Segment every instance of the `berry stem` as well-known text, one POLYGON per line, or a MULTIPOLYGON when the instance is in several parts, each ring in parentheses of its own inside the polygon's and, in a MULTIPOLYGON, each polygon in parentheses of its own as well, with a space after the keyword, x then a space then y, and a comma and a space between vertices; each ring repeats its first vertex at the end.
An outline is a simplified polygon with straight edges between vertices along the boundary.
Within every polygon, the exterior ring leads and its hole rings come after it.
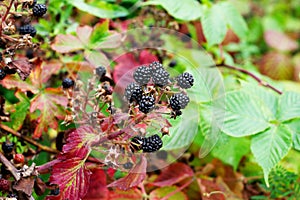
POLYGON ((0 152, 0 160, 2 164, 4 164, 14 177, 16 181, 20 180, 21 177, 20 176, 17 172, 17 170, 7 158, 0 152))
POLYGON ((6 10, 6 11, 1 20, 0 33, 0 38, 2 35, 2 23, 5 22, 6 19, 8 15, 13 4, 14 0, 11 0, 9 5, 6 10))
POLYGON ((3 124, 0 124, 0 128, 8 132, 17 137, 22 139, 31 144, 35 146, 39 149, 46 152, 53 154, 55 154, 59 153, 59 151, 55 149, 53 149, 49 147, 45 146, 30 138, 25 136, 18 132, 3 124))
MULTIPOLYGON (((233 66, 226 64, 223 62, 221 63, 216 65, 216 67, 223 67, 237 71, 239 71, 240 72, 248 75, 254 79, 261 85, 270 89, 281 95, 282 93, 282 91, 281 91, 268 83, 264 81, 257 76, 250 72, 244 69, 233 66)), ((212 67, 214 67, 213 65, 212 67)))

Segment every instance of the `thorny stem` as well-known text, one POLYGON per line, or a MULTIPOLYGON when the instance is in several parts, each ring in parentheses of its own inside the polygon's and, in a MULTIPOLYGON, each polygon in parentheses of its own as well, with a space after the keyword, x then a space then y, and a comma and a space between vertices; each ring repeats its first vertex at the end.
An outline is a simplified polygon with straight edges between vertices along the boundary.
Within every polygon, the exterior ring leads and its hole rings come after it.
POLYGON ((281 91, 268 83, 264 81, 257 76, 250 72, 244 69, 229 65, 222 62, 222 63, 216 65, 216 67, 223 67, 234 70, 241 72, 248 75, 254 79, 261 85, 265 87, 269 88, 277 93, 281 95, 282 93, 282 91, 281 91))
POLYGON ((2 35, 2 24, 6 19, 8 15, 13 4, 14 0, 11 0, 9 6, 8 5, 7 9, 5 13, 1 19, 0 32, 0 38, 2 35))
POLYGON ((0 124, 0 128, 8 132, 17 137, 22 139, 31 144, 35 146, 39 149, 46 152, 50 153, 55 154, 59 153, 59 151, 43 145, 32 139, 26 136, 25 136, 18 132, 3 124, 0 124))

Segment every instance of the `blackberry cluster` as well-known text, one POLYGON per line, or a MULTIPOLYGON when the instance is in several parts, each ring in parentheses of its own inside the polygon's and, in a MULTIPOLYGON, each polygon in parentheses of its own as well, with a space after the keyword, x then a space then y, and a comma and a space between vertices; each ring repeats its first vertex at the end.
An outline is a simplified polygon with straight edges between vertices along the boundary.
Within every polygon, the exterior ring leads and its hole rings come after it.
POLYGON ((180 75, 176 78, 177 82, 177 83, 179 86, 180 87, 184 89, 187 89, 192 87, 194 83, 194 79, 192 75, 193 74, 191 74, 187 72, 184 73, 180 75))
POLYGON ((46 5, 42 4, 35 4, 32 9, 33 15, 34 16, 38 17, 42 17, 47 11, 47 9, 46 5))
POLYGON ((133 138, 131 142, 131 146, 133 146, 132 150, 139 151, 139 150, 143 150, 143 152, 148 153, 158 151, 163 145, 163 143, 160 137, 156 134, 148 137, 141 137, 137 136, 133 138))
POLYGON ((22 35, 28 34, 32 37, 34 37, 36 34, 36 30, 32 25, 28 24, 24 25, 19 28, 19 33, 22 35))

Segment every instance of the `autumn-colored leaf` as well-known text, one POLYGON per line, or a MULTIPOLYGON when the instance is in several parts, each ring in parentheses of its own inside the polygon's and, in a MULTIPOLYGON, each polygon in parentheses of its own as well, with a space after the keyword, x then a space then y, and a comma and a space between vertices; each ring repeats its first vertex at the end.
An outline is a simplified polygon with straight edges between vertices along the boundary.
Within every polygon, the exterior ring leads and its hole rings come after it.
POLYGON ((146 173, 147 161, 145 157, 141 157, 141 161, 131 170, 127 176, 120 179, 111 183, 106 187, 116 187, 122 190, 127 190, 134 187, 138 186, 146 177, 146 173))
POLYGON ((136 189, 125 190, 127 191, 116 189, 112 191, 110 191, 108 200, 140 200, 144 197, 143 196, 141 192, 141 191, 135 188, 136 189))
POLYGON ((64 111, 59 105, 66 107, 68 101, 67 99, 63 94, 61 89, 49 88, 48 88, 43 91, 36 96, 35 96, 31 103, 30 112, 34 112, 36 110, 40 110, 41 114, 38 119, 39 124, 38 125, 35 130, 33 136, 35 138, 39 138, 42 134, 43 132, 47 132, 48 128, 50 127, 56 129, 58 125, 57 122, 57 118, 61 118, 61 120, 64 116, 64 111))
POLYGON ((106 175, 103 169, 95 169, 91 170, 92 174, 90 178, 90 183, 87 194, 86 195, 84 198, 84 200, 96 200, 94 199, 100 200, 104 200, 108 199, 109 191, 106 186, 106 175))
POLYGON ((77 37, 70 34, 66 35, 57 35, 55 38, 54 42, 51 46, 52 49, 60 53, 64 53, 73 52, 84 48, 84 46, 81 41, 77 37))
POLYGON ((77 36, 82 43, 84 44, 88 44, 89 42, 89 40, 93 30, 93 28, 89 26, 79 26, 78 28, 77 26, 76 32, 77 36))
POLYGON ((173 185, 189 177, 192 177, 194 174, 192 169, 187 165, 183 163, 178 163, 180 162, 172 164, 170 166, 163 170, 153 184, 160 187, 169 186, 173 185))
POLYGON ((214 180, 211 179, 199 178, 198 177, 197 181, 201 190, 202 196, 203 198, 201 199, 206 200, 226 200, 226 198, 222 190, 217 183, 216 184, 214 180), (212 192, 214 193, 211 193, 212 192))
POLYGON ((271 47, 278 50, 283 51, 292 51, 297 49, 298 48, 298 44, 297 41, 292 39, 285 34, 281 32, 273 30, 268 30, 264 32, 264 37, 267 44, 271 47))
POLYGON ((181 191, 174 192, 179 188, 176 186, 166 186, 168 187, 164 187, 158 188, 154 190, 150 193, 150 199, 153 200, 159 200, 163 198, 171 193, 172 195, 169 196, 168 200, 179 200, 177 199, 183 200, 187 200, 188 198, 186 194, 181 191))
POLYGON ((41 75, 41 82, 45 84, 50 79, 52 75, 57 73, 61 69, 62 65, 60 62, 55 61, 47 63, 45 62, 44 64, 43 62, 42 69, 40 77, 41 75))
POLYGON ((28 60, 27 58, 20 58, 16 60, 14 60, 10 63, 8 65, 10 69, 15 69, 20 77, 23 81, 29 76, 32 70, 32 65, 28 60))
POLYGON ((18 77, 15 75, 11 75, 9 76, 8 76, 4 79, 1 81, 0 81, 3 86, 8 89, 18 88, 19 89, 23 92, 30 91, 35 94, 40 90, 37 88, 28 81, 23 81, 18 77))
POLYGON ((50 181, 52 184, 56 184, 59 186, 60 190, 60 199, 80 199, 84 197, 85 196, 88 189, 91 173, 85 166, 85 159, 83 159, 79 157, 75 157, 68 159, 60 162, 54 165, 53 168, 52 173, 50 177, 50 181))
POLYGON ((22 193, 24 193, 28 196, 31 196, 32 193, 35 180, 34 176, 30 176, 28 177, 24 177, 19 180, 14 184, 16 185, 13 185, 13 189, 22 193))

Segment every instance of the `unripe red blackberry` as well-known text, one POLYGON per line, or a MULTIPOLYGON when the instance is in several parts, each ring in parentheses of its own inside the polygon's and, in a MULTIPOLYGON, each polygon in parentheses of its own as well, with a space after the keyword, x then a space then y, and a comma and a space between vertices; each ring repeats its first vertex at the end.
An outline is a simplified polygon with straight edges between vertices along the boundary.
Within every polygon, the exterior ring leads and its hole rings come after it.
POLYGON ((139 110, 144 113, 146 113, 144 114, 148 113, 154 108, 155 104, 155 100, 153 96, 142 96, 142 97, 138 103, 139 105, 139 110))
POLYGON ((34 16, 38 17, 42 17, 47 11, 47 9, 46 5, 42 4, 35 4, 32 9, 33 15, 34 16))
POLYGON ((160 137, 156 134, 151 136, 150 136, 143 139, 143 143, 142 146, 143 152, 154 152, 160 149, 163 145, 163 143, 160 137))
POLYGON ((6 72, 2 69, 0 69, 0 80, 3 80, 6 76, 6 72))
POLYGON ((138 83, 142 85, 145 85, 150 81, 152 73, 152 69, 149 67, 145 66, 141 66, 139 67, 134 71, 133 76, 134 80, 138 83))
POLYGON ((138 102, 141 98, 143 93, 141 86, 135 83, 131 83, 125 88, 125 92, 124 95, 126 98, 130 103, 134 101, 138 102))
POLYGON ((28 34, 32 37, 34 37, 36 34, 36 30, 32 25, 28 24, 24 25, 19 28, 19 33, 22 35, 28 34))
POLYGON ((168 84, 169 80, 169 78, 170 74, 163 68, 159 68, 154 70, 152 76, 152 80, 154 84, 160 87, 162 87, 168 84))
POLYGON ((65 89, 72 88, 70 87, 74 86, 74 81, 73 80, 69 78, 65 78, 62 83, 63 88, 65 89))
POLYGON ((187 105, 189 102, 190 101, 188 96, 182 93, 179 93, 172 95, 170 99, 170 106, 173 110, 177 110, 184 109, 187 105))
POLYGON ((24 163, 24 161, 25 159, 23 154, 15 154, 13 158, 15 164, 24 163))
POLYGON ((184 73, 180 75, 176 78, 177 82, 177 83, 181 88, 186 89, 191 88, 193 86, 194 82, 194 80, 193 75, 187 72, 184 73))
POLYGON ((0 181, 0 191, 7 192, 9 191, 10 185, 8 180, 1 178, 0 181))

